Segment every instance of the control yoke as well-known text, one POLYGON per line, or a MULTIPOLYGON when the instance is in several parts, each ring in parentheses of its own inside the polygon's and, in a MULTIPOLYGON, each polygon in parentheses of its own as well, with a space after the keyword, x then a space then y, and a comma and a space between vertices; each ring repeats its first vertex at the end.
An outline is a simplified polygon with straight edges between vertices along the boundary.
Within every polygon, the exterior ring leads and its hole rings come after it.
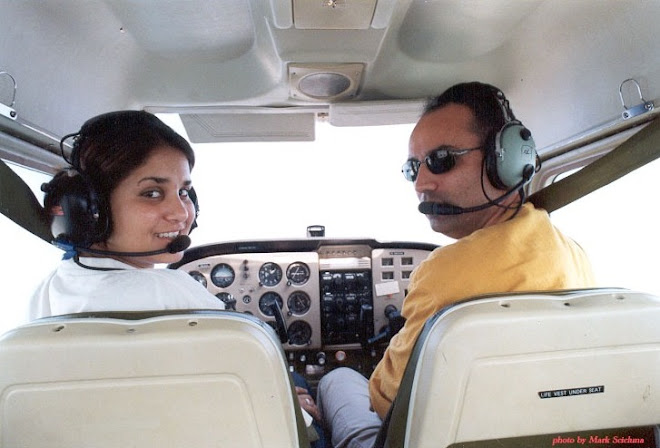
POLYGON ((373 337, 367 340, 367 344, 371 345, 385 341, 386 342, 390 340, 393 336, 401 330, 405 323, 405 318, 403 317, 395 306, 390 304, 385 307, 384 313, 388 320, 388 324, 381 329, 381 332, 373 337))
POLYGON ((277 300, 275 300, 270 304, 270 308, 272 312, 276 322, 276 326, 275 330, 279 338, 282 343, 287 343, 289 340, 288 332, 286 324, 282 310, 277 300))

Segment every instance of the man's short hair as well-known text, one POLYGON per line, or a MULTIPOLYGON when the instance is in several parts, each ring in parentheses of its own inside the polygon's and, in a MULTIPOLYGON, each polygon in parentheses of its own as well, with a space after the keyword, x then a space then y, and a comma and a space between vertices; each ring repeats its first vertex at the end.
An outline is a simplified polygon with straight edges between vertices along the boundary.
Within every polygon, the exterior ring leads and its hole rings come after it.
MULTIPOLYGON (((459 104, 467 106, 473 112, 475 119, 473 131, 481 137, 482 142, 486 143, 490 137, 493 137, 504 125, 506 121, 502 108, 497 96, 500 89, 492 85, 475 81, 457 84, 451 87, 438 96, 433 97, 428 99, 422 115, 426 115, 451 103, 459 104)), ((516 119, 507 102, 508 113, 511 120, 516 119)))

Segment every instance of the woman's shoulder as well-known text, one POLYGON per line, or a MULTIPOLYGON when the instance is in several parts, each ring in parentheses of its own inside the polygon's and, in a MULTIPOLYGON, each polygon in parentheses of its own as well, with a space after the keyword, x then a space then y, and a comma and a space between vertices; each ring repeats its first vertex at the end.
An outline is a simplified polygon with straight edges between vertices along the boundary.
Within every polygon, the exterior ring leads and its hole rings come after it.
POLYGON ((153 277, 153 279, 158 279, 164 282, 173 282, 177 284, 192 285, 205 289, 200 283, 195 280, 188 274, 184 271, 166 268, 155 268, 151 269, 138 269, 131 272, 137 275, 143 275, 153 277))
POLYGON ((201 284, 193 279, 190 275, 183 271, 166 268, 144 268, 142 269, 128 269, 108 271, 109 275, 113 276, 115 281, 138 281, 142 285, 154 287, 160 286, 178 288, 189 288, 194 285, 195 289, 200 288, 205 289, 201 284))

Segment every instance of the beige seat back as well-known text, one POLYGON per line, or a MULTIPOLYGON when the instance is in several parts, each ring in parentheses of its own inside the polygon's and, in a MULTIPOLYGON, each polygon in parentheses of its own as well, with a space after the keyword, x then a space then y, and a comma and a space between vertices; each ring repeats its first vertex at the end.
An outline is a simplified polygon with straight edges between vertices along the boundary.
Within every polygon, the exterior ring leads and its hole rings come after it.
POLYGON ((300 411, 292 387, 283 351, 271 328, 247 315, 229 312, 191 312, 180 314, 123 313, 120 318, 101 314, 43 319, 8 332, 0 340, 0 448, 84 447, 295 447, 308 445, 300 411))
POLYGON ((582 445, 601 446, 656 446, 655 426, 660 420, 660 298, 624 290, 612 289, 542 294, 528 294, 483 298, 461 303, 440 312, 430 320, 419 339, 392 409, 384 445, 391 447, 438 448, 456 445, 467 447, 502 445, 572 448, 582 445))

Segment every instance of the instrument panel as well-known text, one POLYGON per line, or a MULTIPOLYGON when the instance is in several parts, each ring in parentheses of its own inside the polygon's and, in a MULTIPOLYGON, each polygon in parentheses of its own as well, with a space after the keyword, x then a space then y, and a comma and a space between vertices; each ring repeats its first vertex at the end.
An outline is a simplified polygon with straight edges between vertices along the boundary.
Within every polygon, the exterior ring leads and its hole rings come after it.
POLYGON ((314 378, 337 366, 350 366, 368 375, 380 358, 393 332, 391 327, 401 308, 413 270, 423 261, 436 246, 418 243, 383 243, 373 240, 341 240, 314 238, 302 240, 266 241, 226 243, 196 247, 188 250, 181 261, 169 267, 186 272, 202 284, 231 310, 251 314, 270 324, 280 335, 292 370, 297 370, 313 382, 314 378))

